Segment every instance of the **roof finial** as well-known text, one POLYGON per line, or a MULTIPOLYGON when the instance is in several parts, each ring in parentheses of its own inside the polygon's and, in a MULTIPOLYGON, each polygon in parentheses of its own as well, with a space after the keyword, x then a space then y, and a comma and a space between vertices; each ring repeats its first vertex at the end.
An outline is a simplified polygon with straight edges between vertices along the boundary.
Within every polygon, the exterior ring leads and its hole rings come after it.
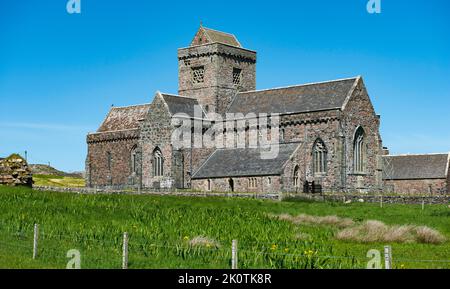
POLYGON ((202 20, 200 20, 200 26, 202 29, 203 25, 202 20))

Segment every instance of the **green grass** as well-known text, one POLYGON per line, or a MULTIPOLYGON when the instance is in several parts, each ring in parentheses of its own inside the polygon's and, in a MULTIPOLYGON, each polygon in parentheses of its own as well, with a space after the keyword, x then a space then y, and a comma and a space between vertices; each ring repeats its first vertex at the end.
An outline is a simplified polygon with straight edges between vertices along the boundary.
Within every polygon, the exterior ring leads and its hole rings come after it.
MULTIPOLYGON (((121 268, 122 232, 129 232, 129 268, 230 268, 231 246, 232 239, 238 239, 240 268, 365 268, 368 259, 366 255, 369 249, 377 249, 382 252, 384 244, 380 243, 367 244, 339 241, 333 238, 338 229, 330 226, 301 226, 271 218, 266 215, 286 213, 296 215, 301 213, 320 216, 333 215, 352 218, 356 222, 371 219, 381 220, 387 224, 406 224, 425 225, 438 230, 450 240, 450 211, 447 205, 426 206, 423 212, 420 205, 385 205, 380 209, 378 204, 354 203, 346 205, 338 203, 290 201, 281 202, 262 200, 213 197, 207 198, 137 195, 88 195, 32 191, 27 188, 0 187, 0 268, 65 268, 68 259, 65 255, 69 249, 78 249, 81 253, 82 268, 121 268), (219 242, 220 248, 194 247, 187 241, 197 236, 205 236, 219 242), (33 223, 40 224, 39 253, 37 260, 32 260, 33 223), (300 232, 311 236, 310 240, 298 240, 294 237, 300 232)), ((394 268, 450 268, 450 263, 416 260, 450 260, 450 241, 440 245, 392 243, 394 268)))
POLYGON ((54 175, 43 175, 35 174, 37 175, 33 175, 33 177, 34 185, 39 186, 43 186, 64 187, 84 187, 85 185, 85 179, 81 178, 70 177, 66 177, 54 175))

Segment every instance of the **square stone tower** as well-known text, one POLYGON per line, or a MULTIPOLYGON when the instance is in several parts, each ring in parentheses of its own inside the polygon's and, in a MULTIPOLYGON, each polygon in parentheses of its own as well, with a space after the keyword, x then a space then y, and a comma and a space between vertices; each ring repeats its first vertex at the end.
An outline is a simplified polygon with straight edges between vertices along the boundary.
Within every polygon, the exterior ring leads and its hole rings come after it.
POLYGON ((234 35, 206 28, 201 26, 195 36, 189 47, 178 49, 179 89, 178 94, 184 96, 195 97, 207 112, 215 112, 223 114, 238 91, 244 91, 255 90, 256 86, 256 52, 254 51, 242 48, 239 42, 234 35))

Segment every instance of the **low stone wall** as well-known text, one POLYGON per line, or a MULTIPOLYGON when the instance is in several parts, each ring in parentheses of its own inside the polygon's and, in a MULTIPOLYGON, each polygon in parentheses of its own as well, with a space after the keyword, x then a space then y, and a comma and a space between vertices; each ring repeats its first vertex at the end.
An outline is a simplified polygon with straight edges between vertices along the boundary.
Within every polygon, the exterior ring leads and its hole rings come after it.
MULTIPOLYGON (((254 193, 198 192, 193 192, 166 190, 144 190, 140 191, 132 190, 120 190, 106 189, 84 188, 62 187, 33 186, 33 190, 87 194, 132 194, 148 195, 198 197, 223 197, 246 198, 277 200, 287 199, 291 198, 318 201, 345 202, 345 201, 358 202, 377 203, 381 202, 381 196, 373 195, 358 195, 354 194, 350 195, 338 194, 333 195, 293 194, 283 193, 285 194, 273 193, 254 193)), ((383 203, 388 204, 422 204, 423 201, 426 204, 450 204, 450 195, 442 196, 406 196, 383 196, 383 203)))
POLYGON ((67 193, 92 194, 127 194, 134 195, 132 194, 147 195, 158 195, 162 196, 167 195, 175 196, 198 197, 225 197, 248 198, 264 199, 275 200, 279 200, 281 194, 275 193, 243 193, 209 192, 188 192, 184 191, 162 190, 143 190, 139 191, 133 190, 123 190, 105 189, 85 188, 63 187, 35 186, 33 186, 33 190, 42 191, 60 192, 67 193))
POLYGON ((295 194, 287 194, 283 195, 283 199, 290 198, 308 199, 318 201, 344 202, 348 201, 355 202, 380 203, 382 198, 384 204, 422 204, 423 201, 426 204, 450 204, 450 195, 422 196, 400 195, 392 196, 368 195, 358 195, 352 194, 346 195, 342 194, 328 195, 317 195, 295 194))

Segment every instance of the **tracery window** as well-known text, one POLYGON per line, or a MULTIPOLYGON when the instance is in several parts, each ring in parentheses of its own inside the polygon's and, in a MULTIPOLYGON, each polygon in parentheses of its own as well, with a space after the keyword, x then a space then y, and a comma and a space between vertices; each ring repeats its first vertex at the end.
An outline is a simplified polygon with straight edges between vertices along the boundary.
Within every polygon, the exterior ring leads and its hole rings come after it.
POLYGON ((153 157, 153 170, 154 176, 163 176, 163 167, 164 161, 163 156, 159 148, 157 148, 154 150, 153 157))
POLYGON ((321 174, 326 173, 327 165, 327 151, 326 147, 324 143, 321 139, 317 139, 314 145, 313 150, 313 168, 314 174, 321 174))
POLYGON ((359 173, 360 173, 364 172, 365 168, 364 164, 365 164, 366 151, 365 150, 365 133, 362 127, 359 127, 356 131, 354 139, 354 146, 353 144, 354 152, 354 158, 353 162, 354 168, 354 172, 359 173))
POLYGON ((204 81, 204 66, 201 66, 197 67, 193 67, 192 70, 192 81, 194 84, 203 83, 204 81))

